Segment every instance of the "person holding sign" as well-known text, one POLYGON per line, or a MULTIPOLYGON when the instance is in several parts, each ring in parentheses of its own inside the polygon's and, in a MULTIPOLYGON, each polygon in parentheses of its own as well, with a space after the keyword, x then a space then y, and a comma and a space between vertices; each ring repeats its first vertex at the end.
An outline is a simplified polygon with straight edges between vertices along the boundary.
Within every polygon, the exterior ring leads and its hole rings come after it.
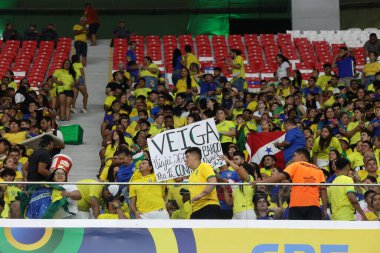
MULTIPOLYGON (((193 219, 220 219, 220 207, 215 185, 189 185, 188 189, 189 188, 192 206, 193 211, 190 218, 193 219)), ((189 183, 215 183, 217 182, 215 174, 211 165, 202 162, 202 154, 201 150, 197 147, 193 147, 186 150, 185 155, 185 160, 186 164, 192 171, 192 172, 189 178, 189 183)))

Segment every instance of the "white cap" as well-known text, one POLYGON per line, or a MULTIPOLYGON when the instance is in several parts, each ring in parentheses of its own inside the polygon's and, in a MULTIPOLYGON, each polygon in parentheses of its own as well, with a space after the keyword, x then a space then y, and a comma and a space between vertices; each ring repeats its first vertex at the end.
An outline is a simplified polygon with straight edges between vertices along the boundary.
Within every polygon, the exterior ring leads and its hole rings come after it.
POLYGON ((109 192, 113 195, 111 196, 116 196, 119 191, 119 186, 115 185, 111 185, 109 186, 108 187, 109 192))
POLYGON ((340 94, 341 92, 339 88, 333 88, 333 91, 332 91, 334 95, 336 94, 340 94))

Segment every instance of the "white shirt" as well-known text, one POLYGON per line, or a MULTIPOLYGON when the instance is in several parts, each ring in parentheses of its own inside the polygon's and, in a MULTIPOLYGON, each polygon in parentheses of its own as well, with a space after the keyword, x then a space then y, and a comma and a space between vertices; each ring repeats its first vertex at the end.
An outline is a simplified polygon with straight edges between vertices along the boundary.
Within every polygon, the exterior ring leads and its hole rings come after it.
POLYGON ((290 68, 290 66, 288 62, 284 62, 278 67, 277 71, 278 81, 281 81, 281 78, 284 77, 288 77, 288 74, 286 70, 288 68, 290 68))
MULTIPOLYGON (((77 200, 74 200, 70 198, 67 198, 68 204, 68 209, 69 213, 66 212, 61 208, 59 210, 54 216, 54 219, 62 219, 73 215, 70 213, 74 213, 74 214, 78 213, 78 211, 77 200)), ((70 192, 78 190, 77 186, 75 185, 59 185, 62 187, 68 192, 70 192)))

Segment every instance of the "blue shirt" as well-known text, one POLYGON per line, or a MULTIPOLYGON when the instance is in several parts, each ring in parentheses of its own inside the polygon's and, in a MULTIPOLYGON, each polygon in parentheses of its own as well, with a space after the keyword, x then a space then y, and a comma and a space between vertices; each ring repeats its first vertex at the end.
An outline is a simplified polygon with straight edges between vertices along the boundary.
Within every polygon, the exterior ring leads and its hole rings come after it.
POLYGON ((353 57, 351 56, 340 59, 336 63, 336 64, 338 68, 338 72, 339 78, 352 77, 354 77, 355 72, 354 74, 355 68, 354 70, 355 61, 353 57))
MULTIPOLYGON (((374 127, 374 129, 372 135, 374 137, 379 136, 380 134, 380 126, 377 127, 374 127)), ((380 119, 375 118, 371 120, 370 123, 371 124, 377 123, 376 122, 380 125, 380 119)))
MULTIPOLYGON (((326 121, 328 122, 323 121, 319 123, 318 122, 317 130, 321 130, 324 126, 328 126, 334 123, 332 122, 334 121, 326 121)), ((339 133, 339 127, 344 128, 344 127, 343 123, 339 120, 338 121, 338 126, 337 126, 333 128, 332 129, 332 134, 335 135, 339 133)))
POLYGON ((217 84, 215 82, 211 83, 208 83, 204 81, 202 81, 199 83, 200 89, 200 95, 207 95, 207 92, 211 91, 215 91, 217 87, 217 84))
POLYGON ((310 89, 309 87, 302 89, 302 92, 303 96, 307 97, 305 96, 310 93, 310 94, 314 95, 315 94, 322 94, 322 90, 319 87, 315 86, 314 88, 310 89))
POLYGON ((128 50, 126 54, 127 59, 130 58, 130 61, 134 61, 137 62, 137 58, 135 53, 133 52, 135 51, 129 50, 128 50))
POLYGON ((133 163, 132 162, 129 166, 125 165, 120 165, 119 170, 117 174, 117 182, 129 182, 131 178, 135 171, 135 164, 133 163))
POLYGON ((292 160, 293 156, 293 154, 297 149, 306 147, 306 142, 304 133, 297 127, 296 127, 286 132, 285 137, 285 141, 289 143, 290 143, 290 145, 284 149, 284 158, 286 163, 287 163, 292 160))
POLYGON ((182 69, 183 65, 181 64, 182 58, 181 56, 178 56, 176 60, 176 63, 173 69, 174 70, 180 70, 182 69))

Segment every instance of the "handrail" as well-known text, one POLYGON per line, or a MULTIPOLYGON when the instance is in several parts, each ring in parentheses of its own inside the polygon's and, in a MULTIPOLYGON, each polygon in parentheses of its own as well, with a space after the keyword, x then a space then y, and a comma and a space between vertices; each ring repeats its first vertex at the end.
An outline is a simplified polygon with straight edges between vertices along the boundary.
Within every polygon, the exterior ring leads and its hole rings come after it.
MULTIPOLYGON (((0 185, 16 184, 35 185, 121 185, 125 186, 130 185, 186 185, 207 185, 226 186, 230 185, 239 186, 248 186, 252 184, 248 183, 201 183, 179 182, 97 182, 99 181, 91 182, 37 182, 15 181, 9 182, 1 181, 0 185)), ((344 184, 322 183, 264 183, 260 183, 260 181, 257 181, 256 185, 281 186, 362 186, 360 187, 367 186, 371 186, 380 187, 380 184, 366 184, 362 183, 354 184, 344 184)))

